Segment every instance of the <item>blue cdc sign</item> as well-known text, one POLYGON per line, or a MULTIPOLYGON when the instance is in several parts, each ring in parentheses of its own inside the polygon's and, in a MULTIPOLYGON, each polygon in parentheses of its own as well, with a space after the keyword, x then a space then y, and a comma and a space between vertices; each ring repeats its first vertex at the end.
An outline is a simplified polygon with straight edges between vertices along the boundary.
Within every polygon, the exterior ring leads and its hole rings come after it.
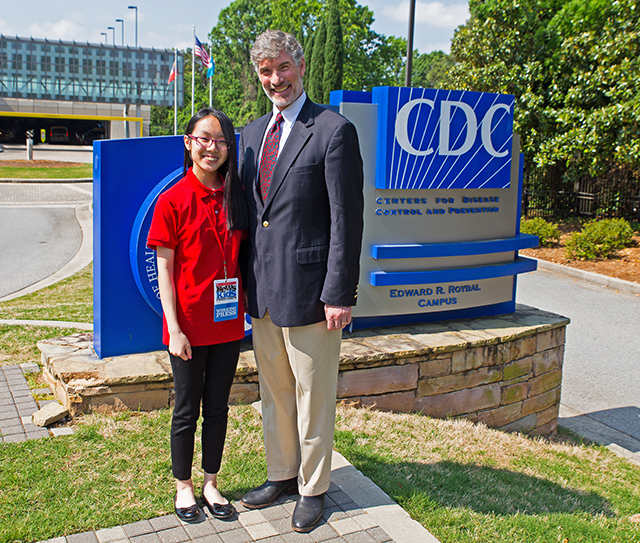
MULTIPOLYGON (((354 123, 358 131, 365 170, 365 223, 358 302, 353 312, 355 328, 514 312, 517 274, 535 269, 535 262, 518 256, 517 250, 537 245, 537 238, 518 234, 522 180, 518 137, 513 134, 513 97, 488 93, 385 87, 374 89, 372 93, 341 91, 331 93, 331 104, 354 123)), ((159 302, 155 254, 145 244, 153 210, 159 194, 180 178, 183 153, 182 136, 94 142, 94 347, 99 358, 161 349, 161 307, 159 302)))
POLYGON ((373 89, 372 100, 378 105, 378 136, 377 147, 379 168, 376 173, 375 187, 379 189, 500 189, 509 187, 513 132, 513 110, 514 100, 513 96, 463 91, 385 87, 373 89))

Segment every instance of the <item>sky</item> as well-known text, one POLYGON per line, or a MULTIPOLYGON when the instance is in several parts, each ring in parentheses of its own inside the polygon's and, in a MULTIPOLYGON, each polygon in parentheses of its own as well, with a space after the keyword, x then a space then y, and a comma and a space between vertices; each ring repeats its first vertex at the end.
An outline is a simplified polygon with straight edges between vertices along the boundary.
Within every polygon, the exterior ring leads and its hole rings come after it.
MULTIPOLYGON (((232 0, 209 0, 184 3, 168 0, 32 0, 24 3, 12 0, 0 0, 0 33, 6 36, 97 43, 105 41, 121 45, 124 26, 124 45, 135 46, 135 10, 127 7, 137 5, 138 23, 138 45, 144 47, 185 49, 192 46, 192 26, 196 25, 196 34, 201 41, 205 40, 208 33, 217 22, 219 11, 230 4, 232 0), (115 21, 120 18, 124 23, 115 21)), ((437 50, 450 51, 450 42, 456 27, 465 22, 468 17, 468 0, 444 0, 438 1, 416 0, 414 46, 421 54, 437 50)), ((374 13, 373 29, 378 33, 406 38, 408 34, 409 0, 358 0, 358 4, 368 6, 374 13)))

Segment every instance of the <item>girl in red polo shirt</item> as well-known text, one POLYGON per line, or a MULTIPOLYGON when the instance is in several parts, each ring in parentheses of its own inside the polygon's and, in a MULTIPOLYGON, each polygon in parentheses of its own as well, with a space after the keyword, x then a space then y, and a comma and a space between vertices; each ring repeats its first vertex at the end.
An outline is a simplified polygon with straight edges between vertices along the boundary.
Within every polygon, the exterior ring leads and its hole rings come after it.
POLYGON ((202 403, 202 466, 205 473, 202 497, 204 503, 215 518, 230 518, 233 508, 216 487, 226 433, 229 391, 233 381, 244 331, 241 284, 238 263, 241 240, 245 237, 248 221, 243 192, 237 172, 236 141, 232 123, 224 113, 215 109, 202 109, 189 121, 184 138, 184 178, 158 197, 147 242, 148 246, 157 251, 158 277, 163 313, 163 342, 168 346, 175 384, 175 404, 171 429, 172 472, 176 480, 175 511, 180 520, 191 521, 199 516, 191 475, 196 425, 202 403))

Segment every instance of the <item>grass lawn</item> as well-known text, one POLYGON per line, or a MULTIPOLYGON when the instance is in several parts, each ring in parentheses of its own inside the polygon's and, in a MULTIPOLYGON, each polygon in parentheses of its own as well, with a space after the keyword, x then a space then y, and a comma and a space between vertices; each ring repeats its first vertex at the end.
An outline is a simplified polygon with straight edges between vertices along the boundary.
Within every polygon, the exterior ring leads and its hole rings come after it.
POLYGON ((0 325, 0 366, 5 365, 20 364, 30 362, 41 364, 41 354, 36 344, 41 340, 65 336, 87 331, 67 328, 27 326, 18 326, 0 325))
POLYGON ((640 513, 640 467, 616 456, 605 447, 580 443, 580 439, 562 433, 551 441, 497 431, 463 420, 438 420, 416 415, 390 414, 351 408, 342 408, 338 411, 335 446, 352 464, 375 482, 413 517, 444 543, 486 542, 523 543, 640 542, 640 519, 632 516, 640 513))
POLYGON ((15 299, 0 303, 0 319, 31 320, 54 320, 75 322, 92 323, 93 319, 93 285, 92 264, 91 264, 73 276, 35 292, 15 299))
POLYGON ((0 178, 7 179, 73 179, 92 178, 93 174, 93 168, 92 164, 83 164, 60 167, 27 167, 5 166, 0 161, 0 178))
MULTIPOLYGON (((551 442, 497 431, 462 420, 436 420, 418 415, 380 413, 349 407, 338 407, 335 447, 351 462, 374 481, 443 543, 618 542, 640 542, 640 525, 629 518, 640 511, 640 469, 602 447, 583 444, 569 435, 551 442)), ((114 526, 171 513, 173 493, 169 445, 170 410, 142 413, 125 411, 81 416, 74 421, 76 432, 70 436, 0 446, 0 542, 33 541, 114 526)), ((231 407, 227 443, 220 479, 221 490, 233 500, 263 480, 266 474, 260 417, 248 406, 231 407)), ((198 494, 203 474, 199 467, 200 444, 198 439, 193 474, 198 494)))
MULTIPOLYGON (((566 432, 549 440, 499 432, 461 419, 437 420, 414 414, 392 414, 340 406, 337 413, 335 447, 353 464, 379 486, 443 543, 550 543, 601 542, 640 543, 640 467, 616 456, 604 447, 582 442, 566 432)), ((174 488, 171 476, 169 442, 170 409, 141 414, 124 410, 87 415, 74 419, 74 435, 0 446, 0 542, 29 542, 114 526, 171 513, 174 488)), ((231 499, 237 499, 266 476, 260 417, 251 408, 231 407, 227 446, 220 478, 221 490, 231 499)), ((33 314, 42 319, 64 302, 71 309, 90 305, 90 269, 85 269, 71 279, 35 294, 0 305, 1 316, 33 314)), ((0 364, 40 360, 34 343, 40 338, 71 334, 73 330, 2 326, 0 330, 0 364)), ((202 481, 198 441, 194 475, 198 492, 202 481)), ((82 320, 80 311, 65 320, 82 320)))
MULTIPOLYGON (((0 446, 0 542, 21 542, 45 540, 54 537, 124 524, 173 512, 174 485, 171 473, 169 444, 170 410, 162 410, 150 413, 139 413, 127 411, 82 416, 74 421, 76 431, 74 435, 0 446)), ((231 498, 237 498, 266 477, 266 467, 262 447, 261 419, 249 406, 231 409, 224 466, 220 473, 220 488, 231 498)), ((193 476, 199 495, 204 472, 199 468, 200 443, 198 439, 193 476)))

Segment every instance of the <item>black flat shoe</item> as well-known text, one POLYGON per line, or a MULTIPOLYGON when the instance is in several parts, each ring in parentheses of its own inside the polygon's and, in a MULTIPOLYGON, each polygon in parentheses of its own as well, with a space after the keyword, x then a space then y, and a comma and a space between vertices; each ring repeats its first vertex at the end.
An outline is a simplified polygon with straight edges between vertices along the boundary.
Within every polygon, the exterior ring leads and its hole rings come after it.
POLYGON ((213 504, 209 502, 203 492, 202 499, 205 505, 213 517, 217 519, 223 520, 228 519, 233 516, 234 512, 234 508, 230 503, 224 504, 213 503, 213 504))
POLYGON ((176 516, 181 520, 185 522, 191 522, 195 520, 199 517, 200 513, 200 507, 196 504, 192 505, 185 508, 179 508, 175 505, 176 503, 177 494, 174 498, 174 508, 176 516))
POLYGON ((265 507, 272 504, 282 493, 286 492, 290 493, 297 490, 297 478, 293 478, 288 480, 276 481, 267 481, 249 492, 240 500, 242 504, 249 509, 257 509, 265 507))
POLYGON ((292 517, 292 527, 296 532, 303 533, 309 532, 318 525, 322 517, 324 502, 324 493, 317 496, 300 496, 296 504, 292 517))

